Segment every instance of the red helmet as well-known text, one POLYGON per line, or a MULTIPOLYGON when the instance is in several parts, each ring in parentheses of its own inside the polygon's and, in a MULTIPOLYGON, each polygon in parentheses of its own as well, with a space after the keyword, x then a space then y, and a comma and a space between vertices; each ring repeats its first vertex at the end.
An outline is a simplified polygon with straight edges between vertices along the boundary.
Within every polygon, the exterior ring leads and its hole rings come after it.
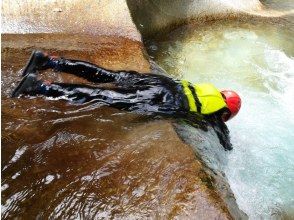
POLYGON ((230 112, 230 116, 226 119, 228 120, 234 117, 239 111, 241 107, 241 99, 237 93, 231 90, 222 90, 221 93, 227 105, 230 112))

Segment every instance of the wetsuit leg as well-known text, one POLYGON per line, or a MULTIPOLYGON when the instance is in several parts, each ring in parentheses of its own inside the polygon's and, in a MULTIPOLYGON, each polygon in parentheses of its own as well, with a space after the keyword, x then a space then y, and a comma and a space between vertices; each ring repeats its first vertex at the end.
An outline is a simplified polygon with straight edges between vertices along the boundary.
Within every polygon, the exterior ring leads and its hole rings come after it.
POLYGON ((141 113, 148 114, 150 115, 154 113, 164 115, 171 115, 175 114, 179 106, 175 106, 174 99, 168 91, 166 91, 160 87, 153 87, 145 88, 141 89, 141 87, 135 88, 112 88, 114 89, 96 87, 85 85, 76 84, 58 83, 51 83, 53 84, 46 85, 42 84, 39 89, 34 91, 29 95, 43 95, 47 97, 59 98, 65 100, 69 101, 72 103, 80 104, 88 102, 94 102, 124 110, 141 113))
POLYGON ((66 59, 62 58, 56 59, 50 58, 50 65, 47 65, 58 71, 68 73, 84 78, 91 82, 98 83, 113 83, 117 85, 117 86, 126 87, 152 85, 159 85, 164 86, 171 89, 174 88, 177 84, 173 79, 162 75, 152 74, 151 73, 145 74, 141 74, 135 71, 114 71, 108 70, 91 63, 83 61, 77 60, 66 59))
POLYGON ((48 66, 53 68, 54 70, 72 74, 86 79, 91 82, 98 83, 117 83, 128 80, 132 80, 132 79, 144 77, 143 75, 138 73, 134 71, 117 71, 117 72, 105 69, 91 63, 83 61, 60 58, 59 59, 51 58, 49 62, 51 63, 48 66))

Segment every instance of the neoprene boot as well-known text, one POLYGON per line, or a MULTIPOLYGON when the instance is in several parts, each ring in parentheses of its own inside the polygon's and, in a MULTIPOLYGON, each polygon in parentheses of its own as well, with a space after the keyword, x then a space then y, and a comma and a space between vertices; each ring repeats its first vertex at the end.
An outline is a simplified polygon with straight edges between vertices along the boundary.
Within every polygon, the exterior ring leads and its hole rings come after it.
POLYGON ((13 92, 11 96, 12 97, 17 97, 22 94, 29 94, 39 89, 42 83, 43 82, 37 79, 37 74, 35 73, 29 73, 23 77, 21 81, 13 92))
POLYGON ((23 68, 22 76, 26 76, 29 73, 36 73, 37 70, 41 70, 49 68, 48 64, 50 60, 49 56, 46 54, 40 51, 33 51, 24 69, 23 68))

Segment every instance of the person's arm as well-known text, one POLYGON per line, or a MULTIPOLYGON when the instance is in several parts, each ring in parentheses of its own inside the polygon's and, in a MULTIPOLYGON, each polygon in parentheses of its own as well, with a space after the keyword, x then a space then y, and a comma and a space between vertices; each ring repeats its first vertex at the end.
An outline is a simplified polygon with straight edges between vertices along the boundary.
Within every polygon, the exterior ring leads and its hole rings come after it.
POLYGON ((185 122, 195 128, 199 128, 205 131, 208 131, 207 124, 207 122, 202 115, 193 113, 185 113, 185 114, 178 116, 185 122))
POLYGON ((224 150, 232 150, 233 148, 231 143, 230 140, 229 130, 226 125, 222 120, 220 114, 216 114, 218 113, 212 115, 206 116, 207 120, 212 127, 216 133, 222 146, 226 149, 224 150))
POLYGON ((220 143, 225 149, 226 150, 233 150, 232 145, 230 141, 229 131, 226 125, 222 120, 220 116, 220 114, 216 114, 205 116, 204 117, 200 115, 194 114, 189 114, 184 117, 183 116, 183 121, 192 126, 192 127, 199 128, 205 131, 208 131, 208 126, 210 125, 214 130, 217 135, 218 138, 220 143))

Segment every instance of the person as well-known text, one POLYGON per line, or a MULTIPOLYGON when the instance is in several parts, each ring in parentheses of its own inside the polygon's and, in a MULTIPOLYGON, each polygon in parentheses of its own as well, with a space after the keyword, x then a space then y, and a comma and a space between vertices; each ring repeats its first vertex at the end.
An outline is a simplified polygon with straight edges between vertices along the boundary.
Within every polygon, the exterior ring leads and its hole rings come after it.
POLYGON ((213 128, 225 150, 232 150, 232 145, 230 142, 229 131, 225 122, 234 117, 238 112, 241 106, 241 100, 239 96, 236 92, 229 90, 225 90, 219 91, 216 87, 211 84, 198 84, 194 85, 185 80, 178 81, 164 75, 152 74, 143 74, 133 71, 111 71, 85 61, 67 59, 59 57, 51 56, 41 51, 33 51, 29 60, 22 73, 23 78, 12 94, 12 97, 17 97, 23 94, 32 96, 41 95, 54 98, 67 100, 73 103, 78 103, 95 102, 110 106, 118 109, 150 115, 157 115, 183 119, 190 124, 207 131, 208 124, 213 128), (50 83, 46 81, 38 80, 38 71, 49 69, 50 68, 56 71, 69 73, 88 80, 94 85, 59 83, 50 83), (111 83, 113 87, 102 86, 111 83))

